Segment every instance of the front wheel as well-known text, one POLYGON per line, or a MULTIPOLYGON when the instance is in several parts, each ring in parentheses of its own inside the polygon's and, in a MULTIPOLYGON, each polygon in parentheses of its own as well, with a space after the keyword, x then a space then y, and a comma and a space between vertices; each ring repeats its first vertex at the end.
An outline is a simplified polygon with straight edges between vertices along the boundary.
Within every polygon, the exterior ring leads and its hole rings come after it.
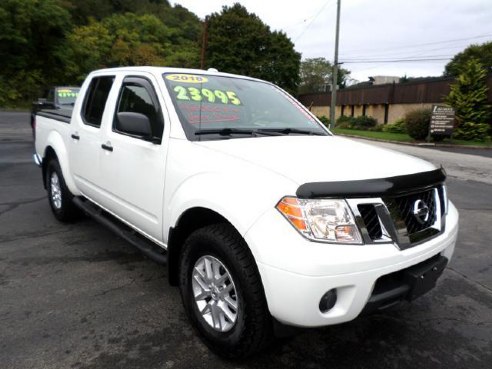
POLYGON ((247 357, 266 347, 272 336, 272 322, 267 306, 261 281, 256 264, 248 247, 236 230, 225 224, 218 224, 198 229, 185 242, 180 263, 180 289, 183 302, 187 315, 204 340, 208 347, 220 355, 231 358, 247 357))

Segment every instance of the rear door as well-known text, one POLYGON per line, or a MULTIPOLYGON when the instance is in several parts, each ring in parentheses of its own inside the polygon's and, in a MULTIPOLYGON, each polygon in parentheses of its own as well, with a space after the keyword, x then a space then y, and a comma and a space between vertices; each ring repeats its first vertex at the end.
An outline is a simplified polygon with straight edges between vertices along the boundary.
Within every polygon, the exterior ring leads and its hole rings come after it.
POLYGON ((104 133, 101 128, 103 121, 109 119, 113 109, 106 109, 106 104, 115 80, 115 75, 105 75, 103 76, 96 76, 92 78, 88 85, 84 95, 84 100, 80 109, 77 108, 72 116, 72 122, 69 140, 70 140, 70 165, 74 180, 79 190, 87 197, 98 203, 103 197, 103 190, 100 185, 102 177, 99 159, 101 152, 101 147, 104 137, 104 133))
POLYGON ((136 73, 135 75, 122 77, 119 81, 119 90, 114 110, 105 129, 105 139, 103 143, 105 147, 100 156, 100 168, 102 175, 100 179, 101 186, 104 190, 104 198, 101 205, 109 209, 116 215, 129 223, 155 240, 162 241, 162 212, 167 148, 162 140, 165 126, 164 122, 163 103, 154 77, 150 74, 136 73), (141 137, 132 132, 117 128, 116 120, 120 112, 127 113, 137 113, 145 115, 151 123, 151 136, 141 137))

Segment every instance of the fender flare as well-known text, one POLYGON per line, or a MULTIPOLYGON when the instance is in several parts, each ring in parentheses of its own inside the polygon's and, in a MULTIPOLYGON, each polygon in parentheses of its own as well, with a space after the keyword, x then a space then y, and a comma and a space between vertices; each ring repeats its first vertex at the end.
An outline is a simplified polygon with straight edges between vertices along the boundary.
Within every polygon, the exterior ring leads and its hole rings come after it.
POLYGON ((43 153, 43 164, 47 157, 47 153, 50 147, 55 153, 58 161, 60 165, 65 182, 67 186, 71 193, 75 196, 81 195, 81 194, 74 182, 70 168, 66 146, 61 135, 55 131, 51 131, 46 141, 46 145, 45 149, 43 153))

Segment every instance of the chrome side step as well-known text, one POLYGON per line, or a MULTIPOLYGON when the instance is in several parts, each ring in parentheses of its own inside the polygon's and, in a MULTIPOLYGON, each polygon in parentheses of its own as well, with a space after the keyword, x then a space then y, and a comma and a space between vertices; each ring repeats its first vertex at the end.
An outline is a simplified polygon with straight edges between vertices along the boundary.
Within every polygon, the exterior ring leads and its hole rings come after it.
POLYGON ((98 222, 103 225, 140 250, 143 254, 159 264, 166 265, 168 260, 167 253, 160 247, 136 232, 128 226, 124 224, 108 213, 89 201, 79 197, 75 197, 73 200, 74 204, 98 222))

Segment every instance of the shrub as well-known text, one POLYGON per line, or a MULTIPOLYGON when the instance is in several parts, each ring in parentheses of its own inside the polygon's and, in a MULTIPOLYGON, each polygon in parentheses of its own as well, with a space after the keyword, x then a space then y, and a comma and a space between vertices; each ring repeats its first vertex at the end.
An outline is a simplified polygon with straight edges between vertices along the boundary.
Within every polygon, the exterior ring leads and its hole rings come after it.
POLYGON ((383 131, 383 127, 385 126, 381 125, 377 124, 379 125, 377 125, 373 127, 370 127, 366 130, 378 132, 382 132, 383 131))
POLYGON ((459 139, 485 141, 489 132, 490 126, 483 122, 487 122, 491 116, 491 107, 487 102, 487 94, 488 90, 487 81, 487 68, 483 65, 476 58, 472 58, 463 64, 455 81, 451 86, 450 92, 445 101, 455 109, 457 126, 452 136, 459 139))
POLYGON ((445 135, 439 134, 431 134, 431 137, 434 142, 440 142, 445 141, 443 140, 450 137, 445 135))
POLYGON ((342 121, 336 125, 337 128, 348 129, 354 129, 354 127, 351 121, 342 121))
POLYGON ((342 115, 338 118, 336 123, 336 127, 341 128, 351 129, 368 130, 376 130, 375 128, 377 125, 377 120, 372 117, 368 116, 364 116, 352 117, 342 115))
POLYGON ((487 81, 487 67, 483 66, 476 58, 472 58, 464 63, 460 70, 455 82, 451 84, 449 95, 444 100, 455 109, 458 128, 462 131, 467 130, 462 125, 470 123, 475 124, 481 124, 488 121, 491 115, 491 106, 487 104, 487 94, 488 90, 487 81))
POLYGON ((352 123, 356 129, 366 129, 366 130, 377 125, 377 121, 375 118, 368 116, 357 116, 359 117, 352 118, 352 123))
POLYGON ((408 112, 404 119, 406 123, 407 133, 413 138, 417 140, 424 140, 428 135, 430 122, 432 113, 430 109, 419 109, 408 112))
POLYGON ((453 138, 467 140, 481 141, 485 141, 488 137, 488 133, 490 128, 490 125, 486 123, 478 123, 466 122, 461 124, 458 128, 456 128, 453 134, 453 138))
POLYGON ((353 117, 342 115, 336 119, 336 125, 337 125, 342 123, 351 122, 352 118, 353 117))
POLYGON ((394 122, 395 123, 385 125, 381 128, 384 132, 395 133, 407 133, 407 129, 405 120, 403 119, 399 119, 394 122))
POLYGON ((336 121, 336 127, 339 128, 354 129, 353 124, 352 122, 353 118, 348 116, 342 115, 336 121))
POLYGON ((327 127, 331 126, 330 125, 330 119, 324 115, 323 116, 319 116, 317 117, 320 121, 322 123, 327 127))

